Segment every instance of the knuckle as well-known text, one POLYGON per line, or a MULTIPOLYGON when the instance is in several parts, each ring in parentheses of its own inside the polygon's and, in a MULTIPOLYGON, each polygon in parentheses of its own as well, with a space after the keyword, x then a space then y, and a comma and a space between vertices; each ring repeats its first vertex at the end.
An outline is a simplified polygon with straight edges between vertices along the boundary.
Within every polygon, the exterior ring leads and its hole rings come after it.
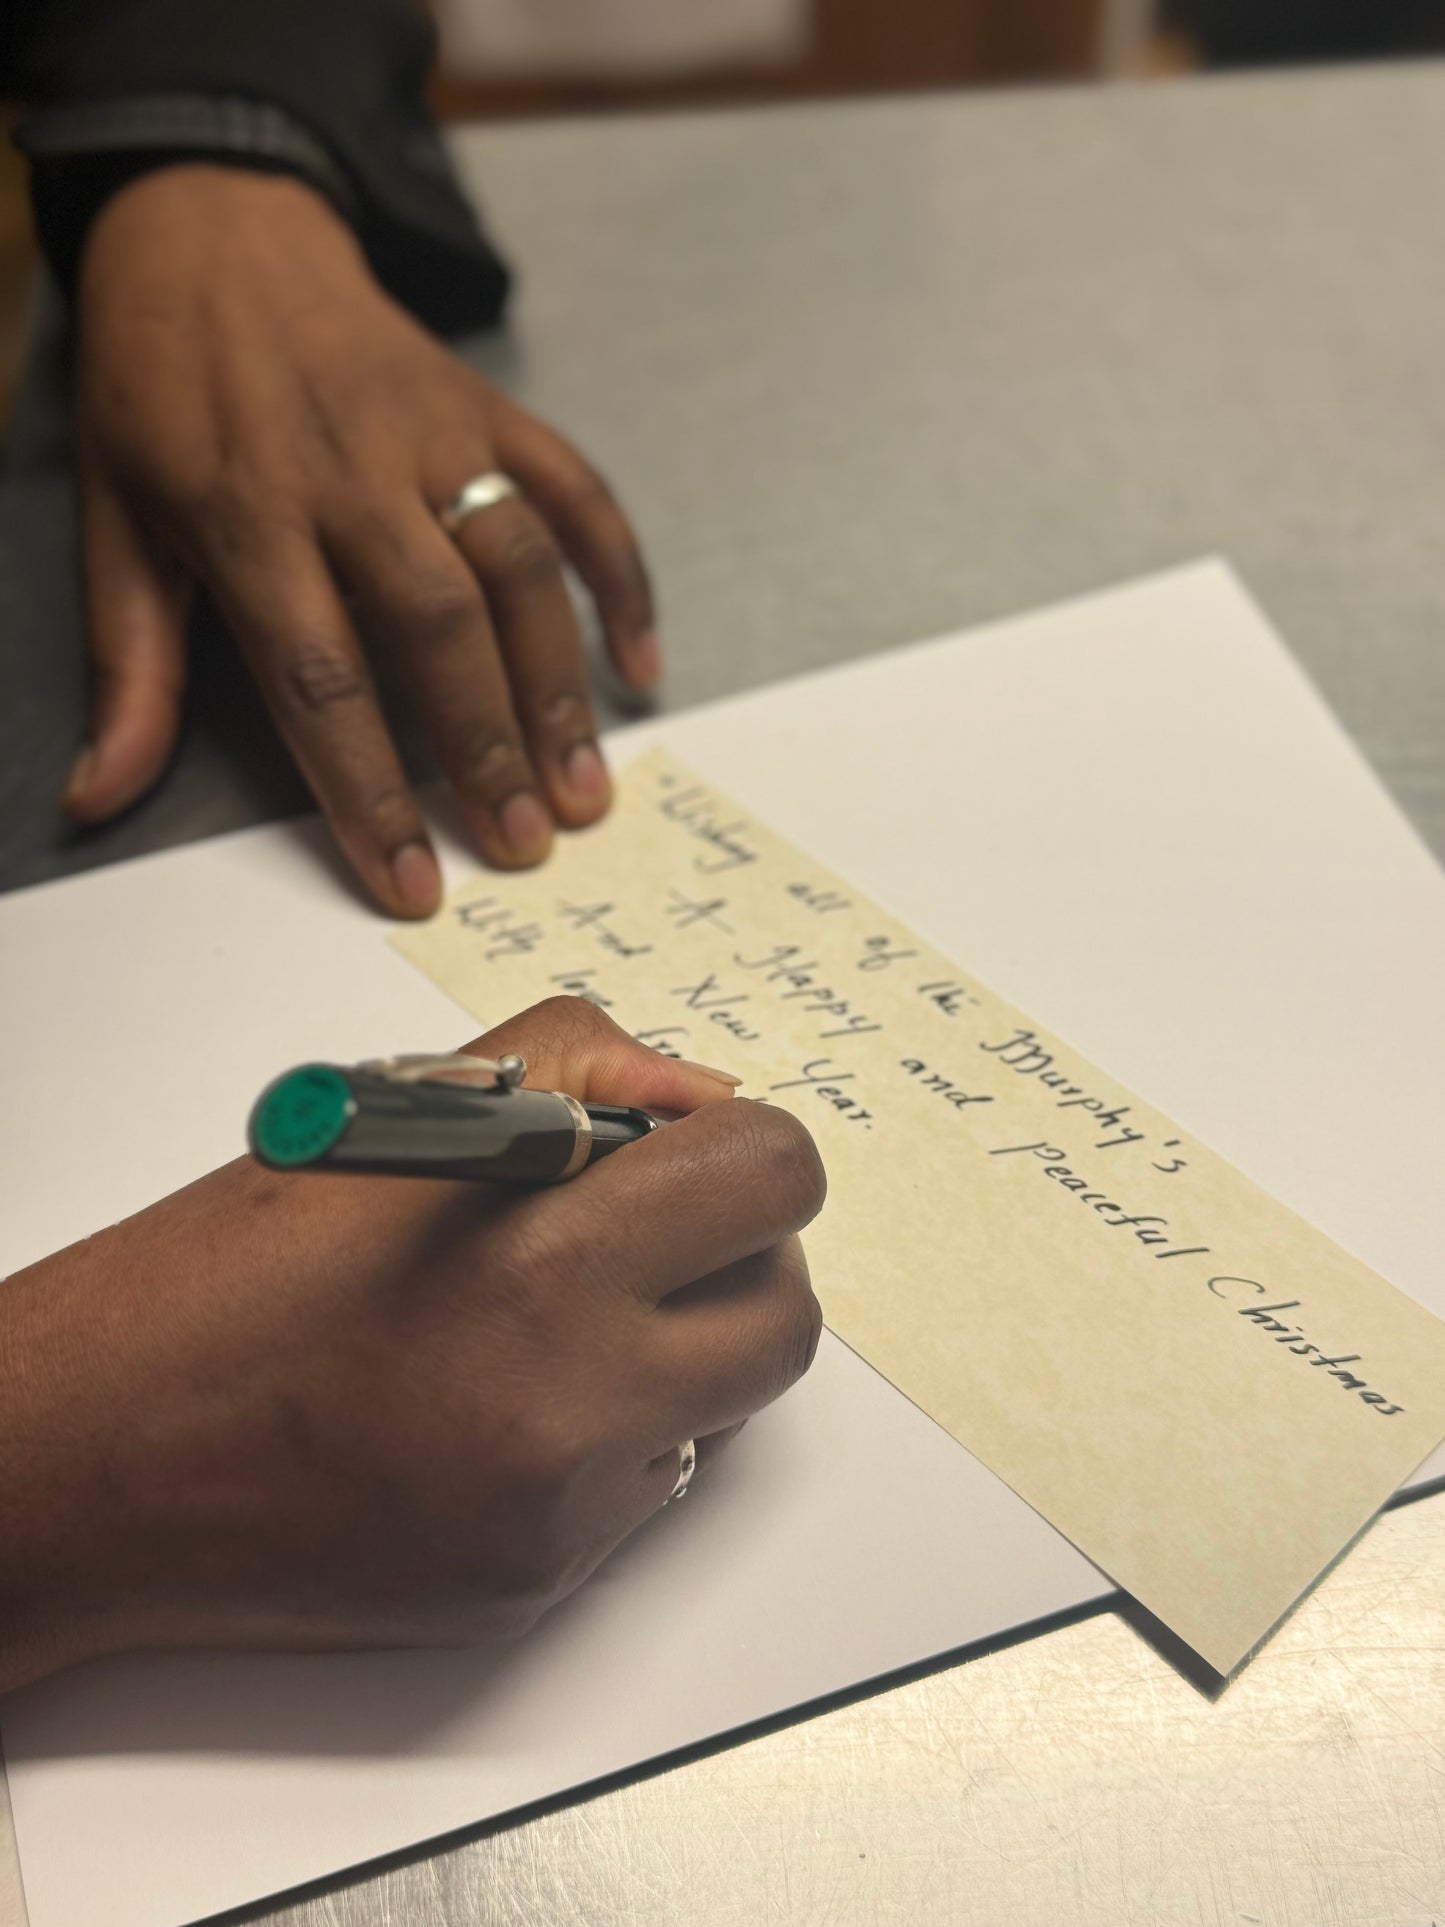
POLYGON ((464 791, 488 801, 501 799, 520 789, 533 787, 531 771, 518 738, 505 729, 481 728, 463 736, 454 746, 452 758, 456 782, 464 791))
POLYGON ((484 1055, 494 1056, 515 1049, 524 1054, 535 1052, 539 1045, 562 1058, 576 1051, 587 1051, 601 1042, 616 1042, 625 1035, 604 1011, 586 998, 559 994, 545 999, 483 1036, 475 1047, 484 1055))
POLYGON ((248 495, 233 478, 211 475, 177 478, 167 491, 169 505, 179 521, 191 529, 207 551, 222 556, 244 552, 255 518, 248 495))
POLYGON ((822 1330, 822 1310, 812 1290, 801 1243, 791 1235, 737 1269, 765 1286, 765 1296, 759 1300, 754 1351, 757 1373, 756 1382, 759 1406, 780 1397, 808 1371, 815 1357, 822 1330))
POLYGON ((795 1386, 815 1359, 823 1331, 823 1311, 807 1275, 807 1261, 797 1237, 787 1237, 754 1260, 771 1286, 767 1311, 767 1363, 764 1381, 768 1399, 777 1399, 791 1386, 795 1386))
POLYGON ((788 1111, 742 1099, 735 1099, 731 1107, 745 1135, 746 1156, 766 1185, 779 1215, 797 1230, 817 1216, 825 1201, 827 1188, 826 1173, 814 1139, 803 1124, 788 1111))
POLYGON ((470 638, 474 632, 481 605, 479 595, 470 577, 462 573, 439 569, 412 570, 408 578, 407 597, 402 616, 408 634, 425 648, 444 648, 470 638))
POLYGON ((560 576, 560 555, 555 545, 540 525, 529 520, 513 529, 500 539, 485 566, 486 577, 503 592, 521 595, 552 586, 560 576))
POLYGON ((410 790, 402 783, 387 783, 373 790, 363 797, 357 811, 360 822, 380 846, 393 851, 419 834, 421 827, 420 817, 410 790))
POLYGON ((331 643, 319 640, 300 644, 287 653, 280 666, 278 691, 283 708, 290 714, 310 717, 368 696, 370 683, 363 664, 331 643))
MULTIPOLYGON (((580 1416, 579 1401, 559 1394, 553 1398, 533 1397, 516 1439, 515 1478, 518 1494, 530 1516, 547 1518, 562 1508, 593 1456, 593 1441, 580 1416)), ((533 1567, 533 1583, 543 1588, 558 1576, 560 1563, 552 1536, 544 1533, 533 1545, 538 1557, 533 1567)))
POLYGON ((564 689, 545 699, 540 707, 540 719, 547 728, 556 734, 569 737, 592 734, 593 728, 590 705, 582 692, 575 689, 564 689))
POLYGON ((787 1384, 791 1385, 807 1373, 815 1359, 823 1329, 823 1317, 821 1305, 812 1289, 807 1264, 800 1245, 795 1239, 790 1242, 789 1258, 794 1270, 795 1294, 787 1384))
POLYGON ((581 997, 560 995, 546 999, 527 1014, 528 1029, 538 1033, 557 1056, 565 1058, 586 1050, 603 1038, 613 1038, 618 1034, 616 1026, 598 1006, 581 997))
POLYGON ((220 562, 253 556, 263 545, 274 541, 277 536, 306 531, 307 517, 284 478, 268 479, 230 467, 176 478, 166 491, 168 508, 181 526, 190 530, 203 553, 220 562))

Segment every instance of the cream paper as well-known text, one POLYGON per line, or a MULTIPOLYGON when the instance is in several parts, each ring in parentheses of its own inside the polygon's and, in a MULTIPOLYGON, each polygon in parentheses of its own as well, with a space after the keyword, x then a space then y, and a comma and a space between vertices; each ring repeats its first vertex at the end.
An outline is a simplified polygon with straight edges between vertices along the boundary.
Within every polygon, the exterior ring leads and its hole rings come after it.
POLYGON ((791 1109, 815 1133, 830 1176, 829 1202, 805 1241, 828 1326, 1222 1674, 1235 1668, 1445 1434, 1445 1325, 852 888, 658 751, 624 773, 612 815, 594 830, 565 839, 540 872, 479 877, 453 894, 436 920, 390 940, 484 1025, 558 991, 590 998, 656 1050, 717 1064, 744 1077, 743 1094, 791 1109))

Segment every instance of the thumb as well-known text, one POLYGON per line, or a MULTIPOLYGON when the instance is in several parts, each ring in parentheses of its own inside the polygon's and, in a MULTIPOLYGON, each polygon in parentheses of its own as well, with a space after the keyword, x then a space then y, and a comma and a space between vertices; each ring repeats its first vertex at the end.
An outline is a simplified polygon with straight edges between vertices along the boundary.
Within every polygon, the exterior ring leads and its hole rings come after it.
POLYGON ((177 740, 185 678, 185 631, 192 589, 173 567, 156 557, 131 515, 108 481, 92 477, 81 486, 81 539, 91 680, 88 740, 73 765, 60 799, 63 810, 78 822, 104 822, 138 799, 161 775, 177 740))

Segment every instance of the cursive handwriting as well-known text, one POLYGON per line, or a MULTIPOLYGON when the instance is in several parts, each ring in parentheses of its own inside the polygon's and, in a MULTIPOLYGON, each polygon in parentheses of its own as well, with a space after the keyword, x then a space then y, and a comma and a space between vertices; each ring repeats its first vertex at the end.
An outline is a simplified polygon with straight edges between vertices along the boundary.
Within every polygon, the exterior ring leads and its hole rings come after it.
POLYGON ((758 861, 758 851, 744 838, 749 826, 743 817, 724 822, 708 794, 701 786, 691 785, 664 797, 659 806, 662 815, 682 827, 693 838, 705 844, 717 854, 711 860, 699 854, 694 860, 694 866, 701 874, 716 875, 758 861))
POLYGON ((609 921, 617 906, 611 901, 589 904, 576 904, 564 901, 558 904, 558 918, 575 931, 590 933, 601 947, 614 956, 626 960, 650 954, 654 947, 651 943, 626 942, 609 921))
POLYGON ((1151 1254, 1156 1260, 1202 1255, 1210 1251, 1208 1246, 1177 1246, 1166 1217, 1156 1214, 1129 1214, 1104 1191, 1092 1187, 1092 1181, 1074 1171, 1064 1161, 1068 1155, 1064 1148, 1037 1141, 993 1149, 987 1154, 992 1157, 1029 1154, 1044 1166, 1044 1175, 1077 1196, 1079 1202, 1091 1206, 1105 1224, 1113 1228, 1129 1228, 1140 1244, 1147 1247, 1167 1246, 1172 1248, 1153 1250, 1151 1254))
POLYGON ((801 960, 802 946, 790 943, 775 945, 761 957, 747 958, 739 953, 732 958, 736 967, 750 973, 762 973, 761 981, 770 987, 786 986, 778 991, 782 1002, 798 1001, 807 1013, 839 1018, 842 1028, 818 1033, 824 1039, 878 1032, 884 1027, 856 1008, 848 997, 840 994, 818 974, 820 967, 816 959, 801 960))
POLYGON ((972 1104, 992 1103, 994 1099, 991 1094, 969 1094, 939 1073, 931 1071, 923 1059, 912 1058, 900 1059, 900 1068, 919 1080, 920 1088, 935 1092, 954 1108, 960 1110, 972 1104))
MULTIPOLYGON (((1326 1377, 1335 1379, 1346 1391, 1355 1393, 1381 1416, 1394 1416, 1406 1409, 1399 1404, 1390 1402, 1386 1395, 1370 1389, 1367 1381, 1343 1368, 1361 1361, 1360 1353, 1329 1357, 1321 1347, 1303 1337, 1302 1327, 1297 1323, 1288 1326, 1278 1317, 1279 1313, 1299 1308, 1301 1300, 1292 1299, 1264 1307, 1248 1304, 1236 1307, 1237 1315, 1250 1321, 1274 1342, 1293 1355, 1307 1359, 1312 1368, 1324 1370, 1326 1377)), ((1227 1302, 1236 1295, 1233 1289, 1226 1291, 1223 1287, 1243 1287, 1265 1296, 1268 1288, 1253 1279, 1219 1274, 1207 1280, 1207 1287, 1214 1296, 1227 1302)))
POLYGON ((1098 1150, 1111 1149, 1123 1144, 1142 1142, 1146 1134, 1122 1122, 1133 1108, 1128 1104, 1107 1106, 1103 1099, 1089 1094, 1085 1088, 1070 1081, 1068 1073, 1055 1067, 1055 1055, 1040 1045, 1033 1029, 1016 1028, 1012 1036, 999 1043, 980 1042, 979 1049, 994 1056, 1000 1064, 1022 1077, 1029 1077, 1057 1093, 1057 1107, 1061 1109, 1080 1108, 1091 1115, 1093 1122, 1105 1129, 1120 1131, 1119 1137, 1093 1147, 1098 1150))
POLYGON ((856 1073, 838 1069, 830 1058, 819 1058, 803 1065, 801 1076, 769 1085, 769 1091, 776 1092, 806 1089, 850 1121, 871 1129, 874 1116, 854 1094, 842 1092, 842 1084, 856 1082, 856 1073))

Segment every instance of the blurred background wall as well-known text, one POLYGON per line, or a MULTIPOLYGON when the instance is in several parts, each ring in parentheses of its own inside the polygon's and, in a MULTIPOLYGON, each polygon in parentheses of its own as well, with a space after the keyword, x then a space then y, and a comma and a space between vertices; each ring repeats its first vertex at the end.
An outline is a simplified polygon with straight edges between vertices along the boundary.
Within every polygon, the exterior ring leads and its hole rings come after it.
POLYGON ((508 113, 730 98, 779 98, 1088 74, 1100 71, 1105 17, 1121 0, 432 0, 445 54, 440 101, 448 111, 508 113))
POLYGON ((521 114, 727 99, 759 99, 1126 74, 1165 74, 1199 67, 1364 58, 1445 48, 1445 0, 430 0, 445 54, 438 103, 449 113, 521 114))

